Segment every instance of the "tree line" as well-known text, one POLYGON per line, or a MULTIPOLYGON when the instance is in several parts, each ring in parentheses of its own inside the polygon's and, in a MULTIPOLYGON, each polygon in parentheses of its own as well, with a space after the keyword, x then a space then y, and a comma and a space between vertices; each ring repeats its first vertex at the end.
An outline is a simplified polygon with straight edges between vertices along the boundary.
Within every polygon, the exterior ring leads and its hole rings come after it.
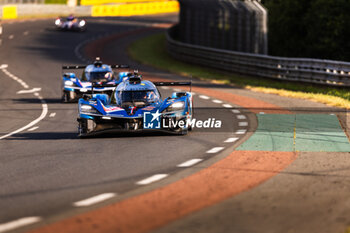
POLYGON ((268 21, 269 31, 269 54, 272 55, 290 57, 303 57, 350 61, 350 0, 263 0, 262 3, 268 9, 269 15, 268 21))

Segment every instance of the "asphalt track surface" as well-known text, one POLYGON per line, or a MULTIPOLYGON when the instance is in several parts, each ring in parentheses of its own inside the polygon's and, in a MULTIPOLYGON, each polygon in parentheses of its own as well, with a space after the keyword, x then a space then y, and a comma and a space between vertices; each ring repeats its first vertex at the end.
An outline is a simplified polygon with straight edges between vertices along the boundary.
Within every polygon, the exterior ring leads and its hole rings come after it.
MULTIPOLYGON (((4 32, 0 49, 0 65, 7 64, 0 69, 0 112, 1 116, 0 149, 0 224, 32 216, 40 216, 39 223, 22 227, 19 231, 47 224, 146 192, 164 186, 207 167, 223 158, 250 136, 257 126, 257 117, 250 112, 265 113, 270 109, 244 109, 216 96, 196 94, 194 102, 200 114, 207 109, 213 112, 222 111, 220 118, 229 125, 219 132, 194 131, 185 136, 174 136, 161 134, 115 135, 82 140, 77 138, 77 104, 60 104, 61 64, 84 64, 95 54, 83 48, 94 39, 115 35, 116 42, 98 52, 102 59, 117 63, 126 63, 146 73, 148 77, 184 79, 173 75, 140 65, 128 59, 125 48, 131 41, 148 34, 160 31, 154 23, 170 23, 176 21, 176 16, 121 19, 91 19, 86 33, 65 33, 52 31, 52 20, 29 21, 4 25, 4 32), (111 199, 96 205, 79 208, 77 202, 100 194, 110 194, 111 199), (156 174, 167 174, 166 178, 148 185, 139 185, 141 181, 156 174), (195 158, 201 163, 194 169, 177 166, 195 158), (8 134, 22 128, 20 133, 8 134), (224 142, 230 138, 236 138, 231 142, 224 142), (41 120, 28 126, 36 119, 41 120), (32 93, 22 93, 31 89, 32 93), (206 153, 213 149, 214 153, 206 153)), ((283 172, 259 186, 213 206, 194 213, 164 226, 158 232, 342 232, 350 223, 348 212, 350 206, 349 191, 349 152, 300 152, 298 159, 283 172)), ((304 111, 319 111, 323 109, 328 112, 338 114, 345 126, 347 122, 343 113, 309 101, 291 99, 197 81, 197 88, 210 88, 215 91, 257 99, 283 108, 304 111)), ((170 95, 172 90, 161 89, 163 97, 170 95)))

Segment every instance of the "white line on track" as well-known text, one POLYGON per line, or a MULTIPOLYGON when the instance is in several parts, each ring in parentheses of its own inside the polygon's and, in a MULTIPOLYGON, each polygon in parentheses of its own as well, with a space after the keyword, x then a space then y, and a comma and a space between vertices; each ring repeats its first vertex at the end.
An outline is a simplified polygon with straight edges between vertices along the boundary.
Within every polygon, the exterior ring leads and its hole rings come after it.
POLYGON ((224 102, 220 100, 213 100, 212 102, 220 104, 224 102))
POLYGON ((41 221, 41 218, 36 216, 32 216, 34 217, 26 217, 6 223, 0 224, 0 233, 13 230, 17 228, 32 224, 37 222, 41 221))
POLYGON ((25 35, 25 36, 29 34, 29 31, 25 31, 24 30, 23 35, 25 35))
POLYGON ((232 108, 232 105, 228 104, 223 104, 223 107, 228 108, 232 108))
POLYGON ((233 109, 232 112, 236 114, 242 113, 238 110, 236 109, 235 109, 233 109))
POLYGON ((211 149, 206 152, 207 153, 217 153, 225 148, 223 147, 215 147, 211 149))
POLYGON ((242 127, 247 126, 248 126, 248 122, 239 122, 238 125, 242 127))
POLYGON ((136 183, 136 184, 141 185, 145 185, 158 181, 167 177, 169 175, 165 174, 157 174, 152 176, 137 182, 136 183))
POLYGON ((240 130, 238 130, 234 133, 237 134, 244 134, 248 131, 244 129, 240 130))
POLYGON ((200 95, 199 98, 207 100, 211 98, 209 97, 204 95, 200 95))
POLYGON ((176 88, 172 89, 176 92, 181 92, 183 90, 176 88))
POLYGON ((83 207, 92 205, 106 200, 116 196, 116 194, 114 193, 105 193, 103 194, 102 194, 86 199, 76 202, 73 203, 74 206, 79 207, 83 207))
POLYGON ((17 92, 17 94, 25 94, 32 93, 36 92, 41 91, 41 88, 34 88, 30 90, 22 90, 17 92))
POLYGON ((48 116, 52 118, 56 116, 56 115, 55 111, 54 113, 52 113, 48 116))
POLYGON ((193 159, 189 160, 185 162, 178 165, 176 166, 179 167, 189 167, 194 165, 202 161, 202 159, 193 159))
POLYGON ((94 39, 90 39, 83 41, 76 46, 74 50, 74 52, 77 58, 78 58, 84 62, 86 62, 87 59, 86 59, 81 55, 80 50, 85 44, 93 40, 94 39))
POLYGON ((9 77, 16 81, 20 84, 25 88, 26 88, 26 89, 30 87, 24 82, 24 81, 12 74, 6 69, 8 66, 7 64, 3 64, 1 65, 0 66, 0 70, 1 70, 9 77))
POLYGON ((236 141, 240 138, 233 137, 231 138, 229 138, 223 142, 227 143, 231 143, 236 141))
POLYGON ((259 114, 266 114, 263 112, 259 112, 259 114))
MULTIPOLYGON (((6 138, 23 131, 35 126, 37 124, 46 117, 46 116, 48 112, 48 106, 44 99, 38 94, 40 93, 35 92, 34 95, 38 97, 41 101, 42 111, 41 115, 36 119, 25 126, 21 128, 7 134, 0 137, 0 140, 6 138)), ((2 70, 5 74, 13 79, 19 83, 27 89, 30 86, 28 86, 20 79, 16 77, 17 79, 17 80, 10 76, 10 75, 15 76, 6 70, 6 69, 8 66, 7 64, 3 64, 1 65, 0 66, 0 70, 2 70)))
POLYGON ((237 115, 237 117, 236 115, 237 119, 242 119, 240 120, 245 119, 246 119, 246 116, 244 115, 237 115))
POLYGON ((48 107, 46 103, 43 103, 42 106, 42 110, 43 108, 41 115, 36 119, 25 126, 19 129, 5 135, 0 137, 0 141, 1 140, 23 131, 31 127, 32 127, 42 120, 46 117, 48 111, 48 107))
POLYGON ((166 86, 162 86, 161 88, 165 90, 171 89, 170 88, 166 86))
POLYGON ((38 126, 34 127, 31 128, 27 130, 29 131, 33 131, 39 128, 38 126))
POLYGON ((14 38, 14 35, 10 35, 9 38, 10 40, 14 38))

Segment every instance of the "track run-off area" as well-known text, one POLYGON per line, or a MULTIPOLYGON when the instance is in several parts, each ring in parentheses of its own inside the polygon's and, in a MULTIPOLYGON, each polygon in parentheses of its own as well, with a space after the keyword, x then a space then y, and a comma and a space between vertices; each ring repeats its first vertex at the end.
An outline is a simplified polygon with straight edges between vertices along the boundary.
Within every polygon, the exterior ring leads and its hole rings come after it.
MULTIPOLYGON (((144 78, 152 81, 188 79, 136 63, 128 57, 127 48, 132 42, 145 36, 164 31, 166 27, 177 21, 177 15, 119 18, 87 18, 88 30, 83 33, 60 32, 53 30, 53 19, 29 20, 5 22, 0 49, 0 127, 0 232, 223 232, 344 232, 350 224, 349 210, 350 206, 350 146, 346 131, 350 122, 346 111, 310 101, 254 92, 231 86, 211 83, 193 79, 195 114, 200 118, 211 117, 223 121, 223 127, 219 130, 194 130, 185 136, 146 133, 121 135, 108 135, 95 138, 81 139, 77 138, 77 104, 61 104, 61 65, 89 64, 98 55, 107 64, 129 64, 132 69, 138 69, 144 78)), ((163 98, 180 89, 164 87, 160 89, 163 98)))

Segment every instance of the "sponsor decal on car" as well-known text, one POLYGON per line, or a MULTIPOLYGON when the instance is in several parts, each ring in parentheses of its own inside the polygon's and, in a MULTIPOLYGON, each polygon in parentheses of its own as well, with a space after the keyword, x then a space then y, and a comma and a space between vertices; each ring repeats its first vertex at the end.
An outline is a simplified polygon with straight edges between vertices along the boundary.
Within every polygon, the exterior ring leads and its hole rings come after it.
POLYGON ((114 112, 124 110, 123 108, 117 107, 111 107, 107 108, 103 106, 102 106, 105 112, 110 113, 110 112, 114 112))

